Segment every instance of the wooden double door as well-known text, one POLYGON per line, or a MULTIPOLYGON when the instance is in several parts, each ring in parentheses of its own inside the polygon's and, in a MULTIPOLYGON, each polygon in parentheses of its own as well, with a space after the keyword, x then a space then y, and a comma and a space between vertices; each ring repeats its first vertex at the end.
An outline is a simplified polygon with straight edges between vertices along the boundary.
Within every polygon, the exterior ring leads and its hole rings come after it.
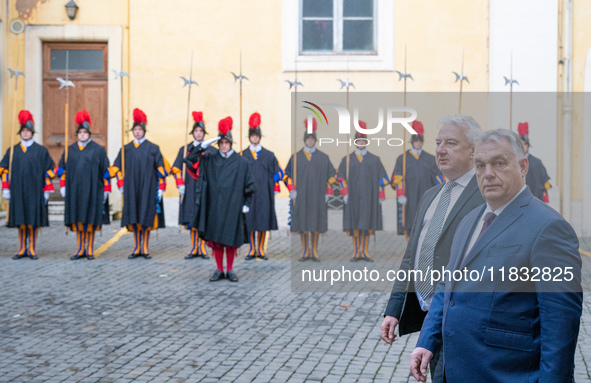
POLYGON ((108 129, 107 119, 108 115, 107 105, 108 101, 108 55, 107 43, 69 43, 47 42, 43 46, 43 144, 47 147, 52 158, 57 164, 64 151, 65 145, 65 121, 66 95, 68 103, 68 136, 69 144, 76 142, 76 131, 75 114, 84 108, 89 112, 91 119, 91 139, 107 149, 108 129), (60 89, 61 84, 56 78, 66 79, 66 64, 68 80, 73 82, 74 87, 64 88, 60 89))

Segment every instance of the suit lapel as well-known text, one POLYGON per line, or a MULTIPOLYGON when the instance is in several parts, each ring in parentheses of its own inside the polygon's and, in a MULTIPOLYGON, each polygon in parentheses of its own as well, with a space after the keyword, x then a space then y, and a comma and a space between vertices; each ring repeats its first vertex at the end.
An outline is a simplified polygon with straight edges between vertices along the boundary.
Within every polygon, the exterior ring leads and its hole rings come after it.
MULTIPOLYGON (((501 213, 492 223, 479 240, 477 240, 473 247, 467 255, 461 265, 461 268, 465 266, 475 258, 489 243, 506 230, 524 214, 523 207, 528 205, 532 195, 528 188, 526 189, 510 204, 501 213)), ((473 225, 473 230, 476 225, 476 221, 473 225)), ((466 242, 469 242, 470 236, 466 242)), ((482 212, 479 217, 482 215, 482 212)))
POLYGON ((473 176, 465 188, 452 208, 446 220, 442 229, 441 235, 443 235, 451 223, 460 211, 472 196, 474 193, 479 192, 478 185, 477 186, 476 176, 473 176))

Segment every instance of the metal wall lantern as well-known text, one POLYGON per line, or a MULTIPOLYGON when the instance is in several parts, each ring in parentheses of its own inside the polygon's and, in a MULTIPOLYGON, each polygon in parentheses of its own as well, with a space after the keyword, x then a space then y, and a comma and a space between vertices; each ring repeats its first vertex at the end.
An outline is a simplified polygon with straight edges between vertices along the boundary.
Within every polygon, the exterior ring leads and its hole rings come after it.
POLYGON ((72 0, 65 5, 65 6, 67 14, 70 20, 74 20, 76 16, 78 8, 79 8, 77 4, 72 0))

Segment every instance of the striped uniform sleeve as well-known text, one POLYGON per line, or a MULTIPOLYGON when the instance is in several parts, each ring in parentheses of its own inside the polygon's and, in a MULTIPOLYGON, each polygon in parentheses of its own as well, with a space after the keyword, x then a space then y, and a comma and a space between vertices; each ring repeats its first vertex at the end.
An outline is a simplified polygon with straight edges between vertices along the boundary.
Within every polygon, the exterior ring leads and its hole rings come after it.
POLYGON ((552 186, 549 182, 548 180, 544 185, 544 189, 545 189, 543 192, 543 200, 545 203, 549 203, 550 202, 549 199, 548 191, 552 186))
POLYGON ((0 175, 2 183, 2 189, 9 189, 9 170, 2 167, 0 167, 0 175))
POLYGON ((115 178, 117 183, 117 188, 120 188, 124 186, 124 181, 121 170, 117 166, 113 165, 114 166, 110 166, 105 174, 106 176, 108 171, 109 175, 109 178, 115 178))
POLYGON ((163 164, 163 166, 159 166, 157 169, 158 173, 159 189, 161 190, 165 190, 166 188, 166 177, 170 174, 171 170, 171 168, 170 164, 164 156, 162 156, 163 164))
POLYGON ((43 191, 47 191, 51 192, 55 191, 53 184, 51 180, 56 176, 55 169, 50 169, 46 171, 45 176, 43 191))
POLYGON ((387 177, 381 177, 378 182, 379 188, 379 198, 380 200, 384 200, 385 198, 385 186, 389 184, 389 181, 387 177))
POLYGON ((276 171, 273 176, 274 184, 274 190, 275 194, 280 192, 280 187, 279 182, 285 178, 285 172, 276 159, 274 161, 275 167, 275 171, 276 171))

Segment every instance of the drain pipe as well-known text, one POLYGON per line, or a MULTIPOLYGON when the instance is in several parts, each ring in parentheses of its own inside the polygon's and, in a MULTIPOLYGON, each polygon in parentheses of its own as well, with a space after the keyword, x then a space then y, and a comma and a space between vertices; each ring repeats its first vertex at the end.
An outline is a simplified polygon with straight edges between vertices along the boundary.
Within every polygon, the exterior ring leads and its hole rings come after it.
POLYGON ((561 210, 562 215, 567 221, 571 222, 571 186, 572 178, 571 174, 572 166, 572 110, 572 31, 572 17, 573 13, 572 6, 572 0, 566 0, 566 7, 564 17, 564 87, 562 96, 564 101, 562 109, 563 121, 563 160, 562 173, 561 210))

